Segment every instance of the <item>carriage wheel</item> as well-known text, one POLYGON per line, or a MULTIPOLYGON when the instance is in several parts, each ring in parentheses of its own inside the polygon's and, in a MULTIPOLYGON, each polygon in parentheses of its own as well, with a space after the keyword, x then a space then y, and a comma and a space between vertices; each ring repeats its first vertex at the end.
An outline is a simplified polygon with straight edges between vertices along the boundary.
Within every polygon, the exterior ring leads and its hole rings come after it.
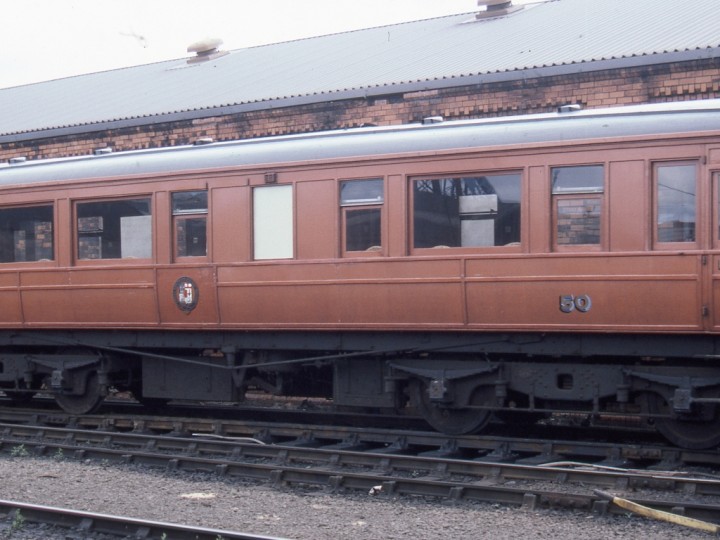
MULTIPOLYGON (((675 445, 689 449, 697 450, 715 447, 720 444, 720 416, 717 406, 707 404, 701 406, 712 407, 712 420, 694 420, 690 416, 684 419, 668 418, 654 418, 654 424, 658 432, 675 445)), ((672 408, 665 398, 656 393, 647 393, 644 397, 644 410, 651 414, 672 415, 672 408)))
POLYGON ((86 377, 85 388, 85 392, 80 395, 69 395, 57 393, 54 396, 55 400, 65 412, 76 415, 87 414, 96 411, 104 399, 103 392, 98 380, 98 376, 97 372, 94 371, 75 374, 76 377, 86 377))
MULTIPOLYGON (((492 416, 492 411, 468 408, 453 408, 440 406, 430 400, 427 386, 424 382, 417 380, 411 384, 411 395, 421 415, 430 426, 443 433, 450 435, 459 435, 475 433, 483 429, 489 422, 492 416)), ((490 386, 477 388, 470 401, 474 405, 488 405, 494 402, 494 389, 490 386)))

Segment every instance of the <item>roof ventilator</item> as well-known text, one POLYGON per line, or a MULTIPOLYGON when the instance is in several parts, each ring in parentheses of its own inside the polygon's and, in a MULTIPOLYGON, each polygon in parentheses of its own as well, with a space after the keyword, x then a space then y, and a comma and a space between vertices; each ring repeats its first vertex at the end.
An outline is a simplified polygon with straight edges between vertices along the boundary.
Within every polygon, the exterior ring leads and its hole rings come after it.
POLYGON ((210 38, 193 43, 187 48, 187 52, 191 52, 196 53, 196 56, 187 59, 187 64, 194 64, 216 59, 228 54, 228 51, 220 51, 219 47, 224 42, 220 39, 214 38, 210 38))
POLYGON ((583 108, 581 104, 567 104, 565 105, 559 106, 557 110, 558 113, 569 113, 574 112, 581 111, 583 108))
POLYGON ((264 180, 265 184, 276 184, 277 182, 278 176, 276 172, 266 172, 264 175, 264 180))
POLYGON ((486 9, 477 13, 476 15, 476 19, 485 19, 499 17, 521 10, 524 6, 512 6, 512 0, 478 0, 477 5, 480 7, 485 7, 486 9))
POLYGON ((427 117, 422 119, 422 125, 429 125, 443 123, 445 119, 441 116, 430 116, 432 117, 427 117))

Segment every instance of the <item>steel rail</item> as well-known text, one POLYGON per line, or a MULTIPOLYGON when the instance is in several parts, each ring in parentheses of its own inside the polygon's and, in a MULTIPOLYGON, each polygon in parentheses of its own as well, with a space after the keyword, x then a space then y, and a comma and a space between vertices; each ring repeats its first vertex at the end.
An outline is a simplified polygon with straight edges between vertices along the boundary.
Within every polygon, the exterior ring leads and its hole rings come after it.
MULTIPOLYGON (((96 433, 100 438, 89 437, 95 442, 78 447, 75 433, 59 428, 36 428, 21 426, 22 437, 11 437, 7 427, 0 443, 0 451, 14 453, 20 444, 36 448, 36 453, 46 455, 53 449, 80 459, 100 459, 236 477, 271 483, 276 486, 295 485, 314 485, 331 491, 360 490, 381 495, 427 496, 452 500, 479 501, 530 507, 567 507, 599 512, 620 511, 589 491, 588 485, 619 489, 649 488, 669 490, 698 495, 720 495, 720 479, 696 479, 634 472, 579 470, 556 467, 540 467, 411 456, 283 446, 242 444, 234 441, 204 441, 132 434, 123 434, 136 442, 146 441, 136 449, 111 448, 118 440, 110 433, 96 433), (540 481, 584 485, 579 491, 511 487, 495 485, 508 480, 540 481), (63 441, 44 438, 49 432, 55 436, 64 432, 67 436, 63 441), (223 457, 204 457, 196 454, 214 451, 223 457), (181 453, 166 453, 170 448, 177 452, 183 449, 181 453), (29 437, 34 430, 36 437, 29 437)), ((641 504, 668 511, 682 508, 685 515, 702 519, 716 519, 720 509, 718 505, 691 504, 686 501, 636 501, 641 504)))
POLYGON ((102 533, 125 538, 129 536, 137 538, 160 539, 164 537, 181 540, 216 540, 220 538, 227 540, 283 540, 279 537, 265 536, 248 533, 201 527, 190 526, 97 513, 5 500, 0 500, 0 512, 7 514, 10 520, 26 523, 42 523, 68 529, 74 529, 89 533, 102 533))

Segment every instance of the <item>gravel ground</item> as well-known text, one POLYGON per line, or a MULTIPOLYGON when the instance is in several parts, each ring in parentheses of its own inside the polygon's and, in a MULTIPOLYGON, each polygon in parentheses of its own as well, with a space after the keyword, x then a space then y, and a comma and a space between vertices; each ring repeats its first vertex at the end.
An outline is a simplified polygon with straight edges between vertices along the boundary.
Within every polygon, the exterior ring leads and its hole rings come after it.
MULTIPOLYGON (((490 504, 461 504, 452 506, 436 501, 404 497, 391 499, 356 493, 347 495, 329 494, 319 489, 278 489, 262 485, 204 475, 161 471, 135 466, 109 465, 97 462, 48 458, 0 456, 1 498, 73 509, 296 539, 330 540, 401 539, 413 538, 424 539, 472 538, 513 539, 527 537, 538 539, 650 539, 671 538, 704 539, 713 538, 711 534, 632 516, 597 516, 579 512, 543 510, 535 511, 490 504)), ((0 524, 0 538, 57 540, 71 538, 104 538, 98 536, 26 526, 10 532, 11 522, 5 515, 0 524)))

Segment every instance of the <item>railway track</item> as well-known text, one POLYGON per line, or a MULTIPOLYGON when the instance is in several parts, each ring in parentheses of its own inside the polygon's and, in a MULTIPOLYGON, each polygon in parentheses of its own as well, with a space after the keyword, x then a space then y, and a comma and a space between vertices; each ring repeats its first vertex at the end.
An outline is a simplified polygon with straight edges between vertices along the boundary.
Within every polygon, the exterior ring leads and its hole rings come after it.
MULTIPOLYGON (((124 538, 130 537, 152 539, 171 538, 175 540, 265 540, 283 540, 278 537, 273 537, 241 532, 190 526, 96 513, 78 511, 69 509, 5 500, 0 500, 0 514, 7 515, 7 520, 11 522, 7 537, 40 524, 61 529, 71 529, 79 533, 111 535, 111 537, 124 538)), ((47 529, 42 529, 43 536, 47 534, 47 529)))
POLYGON ((543 466, 455 458, 446 456, 407 455, 391 445, 369 451, 350 450, 348 446, 310 444, 307 438, 275 444, 208 434, 192 437, 69 427, 53 427, 24 424, 1 424, 0 451, 6 454, 34 453, 38 455, 71 457, 220 475, 225 478, 241 478, 278 486, 309 486, 334 492, 361 491, 381 497, 409 496, 432 497, 457 503, 465 501, 497 503, 529 508, 567 508, 599 513, 623 513, 627 512, 594 491, 600 489, 631 498, 634 502, 653 508, 712 522, 720 513, 720 478, 643 470, 623 470, 564 462, 543 466))
MULTIPOLYGON (((314 424, 302 422, 306 417, 295 416, 293 422, 237 420, 231 416, 207 418, 208 410, 203 410, 204 417, 179 416, 156 416, 139 413, 137 408, 126 411, 76 417, 51 409, 0 408, 0 422, 18 425, 36 425, 52 427, 76 426, 89 430, 119 433, 159 433, 186 436, 193 434, 222 437, 257 439, 265 443, 283 444, 295 446, 333 446, 350 450, 379 451, 386 453, 419 454, 526 464, 539 464, 566 460, 591 462, 620 467, 652 464, 665 469, 693 466, 720 468, 720 450, 690 450, 669 446, 646 434, 634 434, 635 443, 619 443, 600 430, 593 431, 583 427, 572 430, 547 425, 537 429, 526 428, 524 437, 512 436, 512 431, 501 425, 487 434, 449 438, 445 435, 432 431, 393 428, 373 429, 343 425, 314 424)), ((271 411, 265 411, 265 416, 269 418, 273 416, 271 411)))

